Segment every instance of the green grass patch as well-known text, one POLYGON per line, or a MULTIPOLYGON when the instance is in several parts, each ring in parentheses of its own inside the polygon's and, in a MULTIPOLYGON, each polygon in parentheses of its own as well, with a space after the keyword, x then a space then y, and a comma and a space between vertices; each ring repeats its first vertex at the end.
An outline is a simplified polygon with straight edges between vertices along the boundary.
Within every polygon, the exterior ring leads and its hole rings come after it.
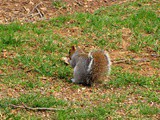
POLYGON ((136 85, 146 87, 159 87, 160 85, 160 80, 159 76, 158 79, 156 76, 148 77, 140 75, 136 73, 132 73, 124 72, 125 73, 119 72, 121 69, 114 68, 112 72, 112 73, 114 77, 113 79, 108 82, 109 87, 110 86, 117 87, 121 87, 131 85, 136 85))
POLYGON ((13 98, 5 99, 0 100, 0 105, 2 112, 6 114, 7 115, 7 119, 18 119, 18 120, 23 118, 34 119, 40 119, 42 118, 36 115, 34 115, 26 114, 26 110, 24 109, 23 109, 17 114, 11 113, 11 109, 9 108, 11 108, 10 104, 19 105, 25 104, 26 106, 34 108, 37 107, 44 107, 48 108, 50 107, 57 108, 57 107, 61 108, 61 109, 67 105, 67 103, 65 101, 61 100, 57 100, 52 96, 45 96, 38 93, 34 93, 36 94, 24 94, 17 98, 13 98))
POLYGON ((159 109, 156 107, 152 107, 145 105, 141 105, 140 108, 140 112, 139 110, 140 114, 147 115, 152 115, 160 113, 160 109, 159 109))
MULTIPOLYGON (((147 0, 138 0, 134 2, 128 2, 118 5, 103 7, 97 10, 92 14, 88 13, 77 13, 53 18, 49 21, 42 21, 35 23, 13 23, 6 25, 0 25, 0 84, 2 88, 0 86, 0 95, 2 93, 2 98, 0 98, 0 115, 4 115, 6 119, 43 119, 42 113, 32 112, 32 116, 27 110, 12 109, 7 105, 12 104, 20 105, 23 103, 31 107, 53 107, 57 108, 62 107, 69 107, 65 110, 50 112, 47 111, 43 113, 48 113, 49 119, 103 119, 154 119, 159 113, 159 109, 155 106, 149 106, 150 103, 159 104, 159 98, 160 78, 158 74, 150 76, 151 77, 140 75, 138 72, 142 68, 135 63, 127 65, 133 67, 137 72, 122 72, 123 67, 115 67, 113 63, 113 69, 111 73, 110 80, 106 84, 106 89, 100 86, 100 90, 97 91, 90 88, 81 89, 82 85, 75 85, 71 83, 68 87, 69 81, 72 77, 73 72, 70 66, 67 66, 61 58, 68 55, 68 51, 71 45, 84 45, 90 47, 94 46, 105 50, 114 51, 127 51, 128 56, 134 52, 135 56, 141 56, 141 54, 150 54, 152 52, 158 56, 160 52, 160 44, 159 40, 160 36, 160 21, 158 11, 158 5, 155 1, 147 0), (62 99, 56 99, 53 92, 57 92, 59 95, 64 93, 58 93, 65 89, 71 92, 68 93, 71 97, 73 92, 77 92, 83 90, 90 89, 92 99, 84 93, 85 100, 92 100, 86 102, 83 100, 77 101, 74 98, 72 102, 65 95, 67 102, 62 99), (20 96, 8 96, 9 89, 20 90, 20 96), (138 96, 133 103, 127 103, 129 98, 133 97, 138 96), (108 100, 97 105, 95 101, 108 99, 108 100), (123 49, 123 41, 129 44, 126 49, 123 49), (101 92, 104 90, 105 93, 101 96, 95 92, 101 92), (125 28, 131 31, 129 34, 125 31, 121 31, 125 28), (142 106, 141 104, 141 99, 145 100, 142 106), (124 34, 127 35, 128 39, 124 39, 124 34), (118 112, 123 109, 124 114, 118 112), (7 57, 4 56, 4 51, 5 49, 7 57), (89 102, 93 103, 91 107, 88 103, 89 102), (47 88, 49 90, 42 91, 47 88), (40 93, 36 91, 41 91, 40 93)), ((53 6, 58 9, 67 7, 61 0, 53 0, 53 6)), ((156 56, 153 61, 151 58, 151 66, 158 70, 159 67, 159 62, 156 56)))
POLYGON ((57 9, 64 8, 62 9, 66 8, 66 6, 65 2, 64 2, 61 0, 52 0, 52 4, 54 8, 55 7, 57 9))
MULTIPOLYGON (((160 104, 160 100, 159 99, 160 95, 156 92, 154 92, 151 90, 146 91, 138 90, 138 88, 135 92, 135 93, 144 97, 145 97, 148 103, 155 102, 158 104, 160 104)), ((157 90, 158 92, 158 88, 156 88, 157 90)))
POLYGON ((23 103, 31 107, 46 107, 61 106, 65 106, 66 104, 67 103, 61 100, 57 100, 52 96, 47 97, 47 96, 42 95, 39 93, 33 94, 33 93, 31 94, 26 94, 19 96, 21 97, 15 98, 11 98, 7 100, 1 100, 1 107, 5 108, 7 106, 10 104, 18 105, 19 104, 23 104, 23 103))

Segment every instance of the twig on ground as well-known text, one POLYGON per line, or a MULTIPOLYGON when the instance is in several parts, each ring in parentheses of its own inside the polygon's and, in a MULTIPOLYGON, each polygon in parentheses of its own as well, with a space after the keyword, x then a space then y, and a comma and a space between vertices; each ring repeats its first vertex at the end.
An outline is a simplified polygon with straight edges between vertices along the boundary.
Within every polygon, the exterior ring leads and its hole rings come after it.
POLYGON ((62 9, 64 8, 62 7, 61 7, 56 11, 53 13, 55 14, 61 10, 62 9))
POLYGON ((119 60, 112 60, 112 63, 117 64, 121 63, 125 63, 129 60, 123 59, 119 60))
POLYGON ((43 15, 39 9, 37 7, 36 9, 42 19, 43 15))
POLYGON ((84 5, 80 2, 76 0, 75 1, 79 6, 83 6, 84 5))
POLYGON ((140 59, 124 59, 116 60, 112 60, 112 63, 116 64, 123 63, 130 63, 131 61, 144 62, 150 62, 150 60, 148 59, 142 58, 140 59))
POLYGON ((7 74, 0 74, 0 76, 7 76, 7 74))
POLYGON ((28 17, 33 17, 37 15, 40 15, 40 19, 41 18, 44 16, 40 10, 39 11, 38 6, 42 4, 42 2, 41 2, 37 4, 36 5, 29 14, 28 17), (33 13, 36 9, 37 13, 33 14, 33 13))
POLYGON ((18 105, 10 104, 11 107, 16 108, 20 108, 28 110, 37 111, 47 111, 45 110, 49 111, 53 111, 66 110, 64 109, 50 108, 41 107, 43 108, 40 107, 36 107, 36 108, 29 107, 24 104, 22 105, 18 105))
POLYGON ((160 55, 156 54, 151 54, 151 56, 156 57, 160 57, 160 55))
POLYGON ((34 13, 36 14, 31 14, 27 16, 29 17, 33 17, 39 15, 39 13, 34 13))
POLYGON ((42 4, 42 2, 41 2, 37 4, 36 5, 32 10, 30 14, 32 14, 38 6, 42 4))

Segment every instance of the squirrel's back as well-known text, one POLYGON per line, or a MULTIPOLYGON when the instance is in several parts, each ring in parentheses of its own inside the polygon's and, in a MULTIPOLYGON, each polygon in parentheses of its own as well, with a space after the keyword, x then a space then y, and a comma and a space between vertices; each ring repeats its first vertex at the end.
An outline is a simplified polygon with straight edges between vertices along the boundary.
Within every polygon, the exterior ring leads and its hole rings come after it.
POLYGON ((99 51, 101 50, 97 51, 94 51, 89 54, 89 59, 90 57, 91 61, 88 67, 88 71, 89 71, 92 77, 91 79, 91 83, 96 82, 100 82, 104 81, 104 80, 106 77, 110 72, 110 67, 111 63, 109 55, 103 51, 99 51))

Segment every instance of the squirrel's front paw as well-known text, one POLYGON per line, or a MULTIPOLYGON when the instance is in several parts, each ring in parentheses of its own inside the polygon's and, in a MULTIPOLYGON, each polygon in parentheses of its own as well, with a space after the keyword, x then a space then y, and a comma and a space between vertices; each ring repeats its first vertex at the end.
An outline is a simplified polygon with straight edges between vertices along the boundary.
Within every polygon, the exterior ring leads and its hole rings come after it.
POLYGON ((73 77, 71 80, 74 84, 75 80, 73 77))

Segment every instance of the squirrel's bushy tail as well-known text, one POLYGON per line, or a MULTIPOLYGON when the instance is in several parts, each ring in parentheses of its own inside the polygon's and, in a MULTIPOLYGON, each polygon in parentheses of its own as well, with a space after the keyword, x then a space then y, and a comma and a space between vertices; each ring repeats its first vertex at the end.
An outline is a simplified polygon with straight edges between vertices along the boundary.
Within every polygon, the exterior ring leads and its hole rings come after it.
POLYGON ((109 53, 107 52, 105 52, 105 55, 108 62, 108 72, 107 70, 108 74, 109 76, 111 72, 111 66, 112 64, 109 53))
POLYGON ((88 71, 88 76, 89 76, 87 80, 87 83, 91 83, 92 84, 94 82, 102 82, 105 76, 109 75, 111 70, 111 62, 110 57, 108 53, 103 51, 93 51, 95 52, 90 52, 88 56, 90 60, 90 62, 88 66, 87 73, 88 71))

